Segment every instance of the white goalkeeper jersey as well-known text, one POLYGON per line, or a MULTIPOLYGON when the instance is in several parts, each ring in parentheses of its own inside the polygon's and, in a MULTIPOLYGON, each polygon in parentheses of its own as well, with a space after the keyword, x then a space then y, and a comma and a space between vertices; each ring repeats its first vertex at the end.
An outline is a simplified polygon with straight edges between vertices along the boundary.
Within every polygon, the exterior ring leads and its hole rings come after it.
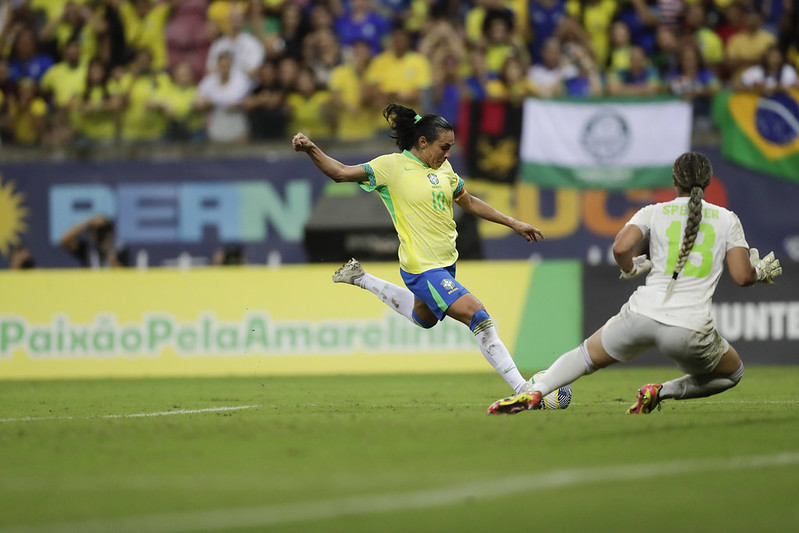
POLYGON ((731 210, 703 201, 703 214, 695 243, 676 282, 672 296, 664 303, 665 294, 672 277, 682 243, 688 211, 688 197, 677 197, 673 201, 649 205, 639 210, 627 223, 637 226, 650 241, 649 248, 653 268, 647 276, 645 285, 639 286, 629 299, 630 309, 665 324, 678 326, 701 332, 711 332, 714 327, 711 311, 712 298, 723 270, 726 252, 735 247, 748 247, 740 220, 731 210))

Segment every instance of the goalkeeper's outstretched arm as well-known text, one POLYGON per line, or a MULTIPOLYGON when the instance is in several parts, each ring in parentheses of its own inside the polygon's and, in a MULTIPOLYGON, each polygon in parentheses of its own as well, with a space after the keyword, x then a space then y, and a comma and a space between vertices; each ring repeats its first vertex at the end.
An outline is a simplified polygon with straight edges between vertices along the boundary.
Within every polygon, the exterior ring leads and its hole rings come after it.
POLYGON ((725 257, 730 274, 734 281, 740 286, 750 286, 758 282, 769 283, 773 283, 775 278, 782 274, 782 268, 779 261, 771 252, 761 259, 756 248, 749 249, 742 247, 736 247, 729 250, 725 257))

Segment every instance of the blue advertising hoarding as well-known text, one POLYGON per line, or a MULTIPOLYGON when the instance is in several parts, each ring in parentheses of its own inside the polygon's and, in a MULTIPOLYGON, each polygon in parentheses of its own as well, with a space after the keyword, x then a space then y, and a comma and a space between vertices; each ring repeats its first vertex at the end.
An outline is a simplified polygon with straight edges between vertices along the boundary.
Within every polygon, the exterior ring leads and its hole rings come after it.
POLYGON ((199 262, 209 260, 215 249, 224 244, 235 243, 243 246, 250 262, 263 264, 270 253, 277 253, 282 261, 296 263, 306 260, 302 246, 303 229, 314 201, 322 192, 326 180, 305 158, 295 157, 274 161, 247 159, 162 162, 127 161, 86 163, 82 162, 0 165, 0 205, 7 204, 7 229, 0 234, 5 240, 5 249, 13 238, 20 238, 31 250, 38 265, 45 267, 78 267, 77 261, 59 247, 59 239, 69 228, 95 214, 102 214, 115 221, 117 237, 135 256, 139 250, 147 250, 149 265, 161 265, 185 253, 199 262))

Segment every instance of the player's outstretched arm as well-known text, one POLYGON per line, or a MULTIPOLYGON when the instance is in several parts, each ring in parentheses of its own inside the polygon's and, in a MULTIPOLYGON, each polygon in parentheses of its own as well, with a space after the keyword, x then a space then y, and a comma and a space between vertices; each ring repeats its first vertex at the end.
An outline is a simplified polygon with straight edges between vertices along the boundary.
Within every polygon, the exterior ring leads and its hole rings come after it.
POLYGON ((327 155, 305 135, 301 133, 297 133, 292 140, 292 145, 295 151, 300 152, 305 152, 316 166, 326 175, 336 182, 360 182, 365 181, 368 177, 365 169, 359 165, 345 165, 339 161, 327 155))
POLYGON ((454 200, 464 211, 489 221, 507 226, 523 237, 529 242, 537 241, 544 238, 541 231, 527 223, 517 220, 502 213, 491 206, 482 200, 465 191, 454 200))
POLYGON ((734 247, 729 250, 725 257, 729 273, 735 282, 740 286, 750 286, 757 282, 770 283, 774 283, 774 279, 782 274, 782 268, 778 259, 776 259, 773 252, 771 252, 761 259, 758 251, 755 247, 748 250, 744 247, 734 247))

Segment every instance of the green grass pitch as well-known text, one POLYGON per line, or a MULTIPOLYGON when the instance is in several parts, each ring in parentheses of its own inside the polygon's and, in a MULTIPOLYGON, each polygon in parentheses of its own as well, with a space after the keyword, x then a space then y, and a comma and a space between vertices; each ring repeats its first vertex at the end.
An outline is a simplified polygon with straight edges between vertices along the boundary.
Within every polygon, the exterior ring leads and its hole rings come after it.
POLYGON ((574 400, 568 410, 527 412, 512 416, 485 416, 487 405, 506 392, 505 384, 493 374, 255 378, 0 382, 0 533, 20 532, 141 533, 212 531, 237 532, 495 532, 503 531, 592 532, 697 531, 751 532, 796 531, 799 526, 799 367, 749 367, 739 387, 709 399, 664 402, 663 410, 644 417, 624 414, 640 384, 677 377, 676 369, 629 367, 605 370, 574 383, 574 400))

